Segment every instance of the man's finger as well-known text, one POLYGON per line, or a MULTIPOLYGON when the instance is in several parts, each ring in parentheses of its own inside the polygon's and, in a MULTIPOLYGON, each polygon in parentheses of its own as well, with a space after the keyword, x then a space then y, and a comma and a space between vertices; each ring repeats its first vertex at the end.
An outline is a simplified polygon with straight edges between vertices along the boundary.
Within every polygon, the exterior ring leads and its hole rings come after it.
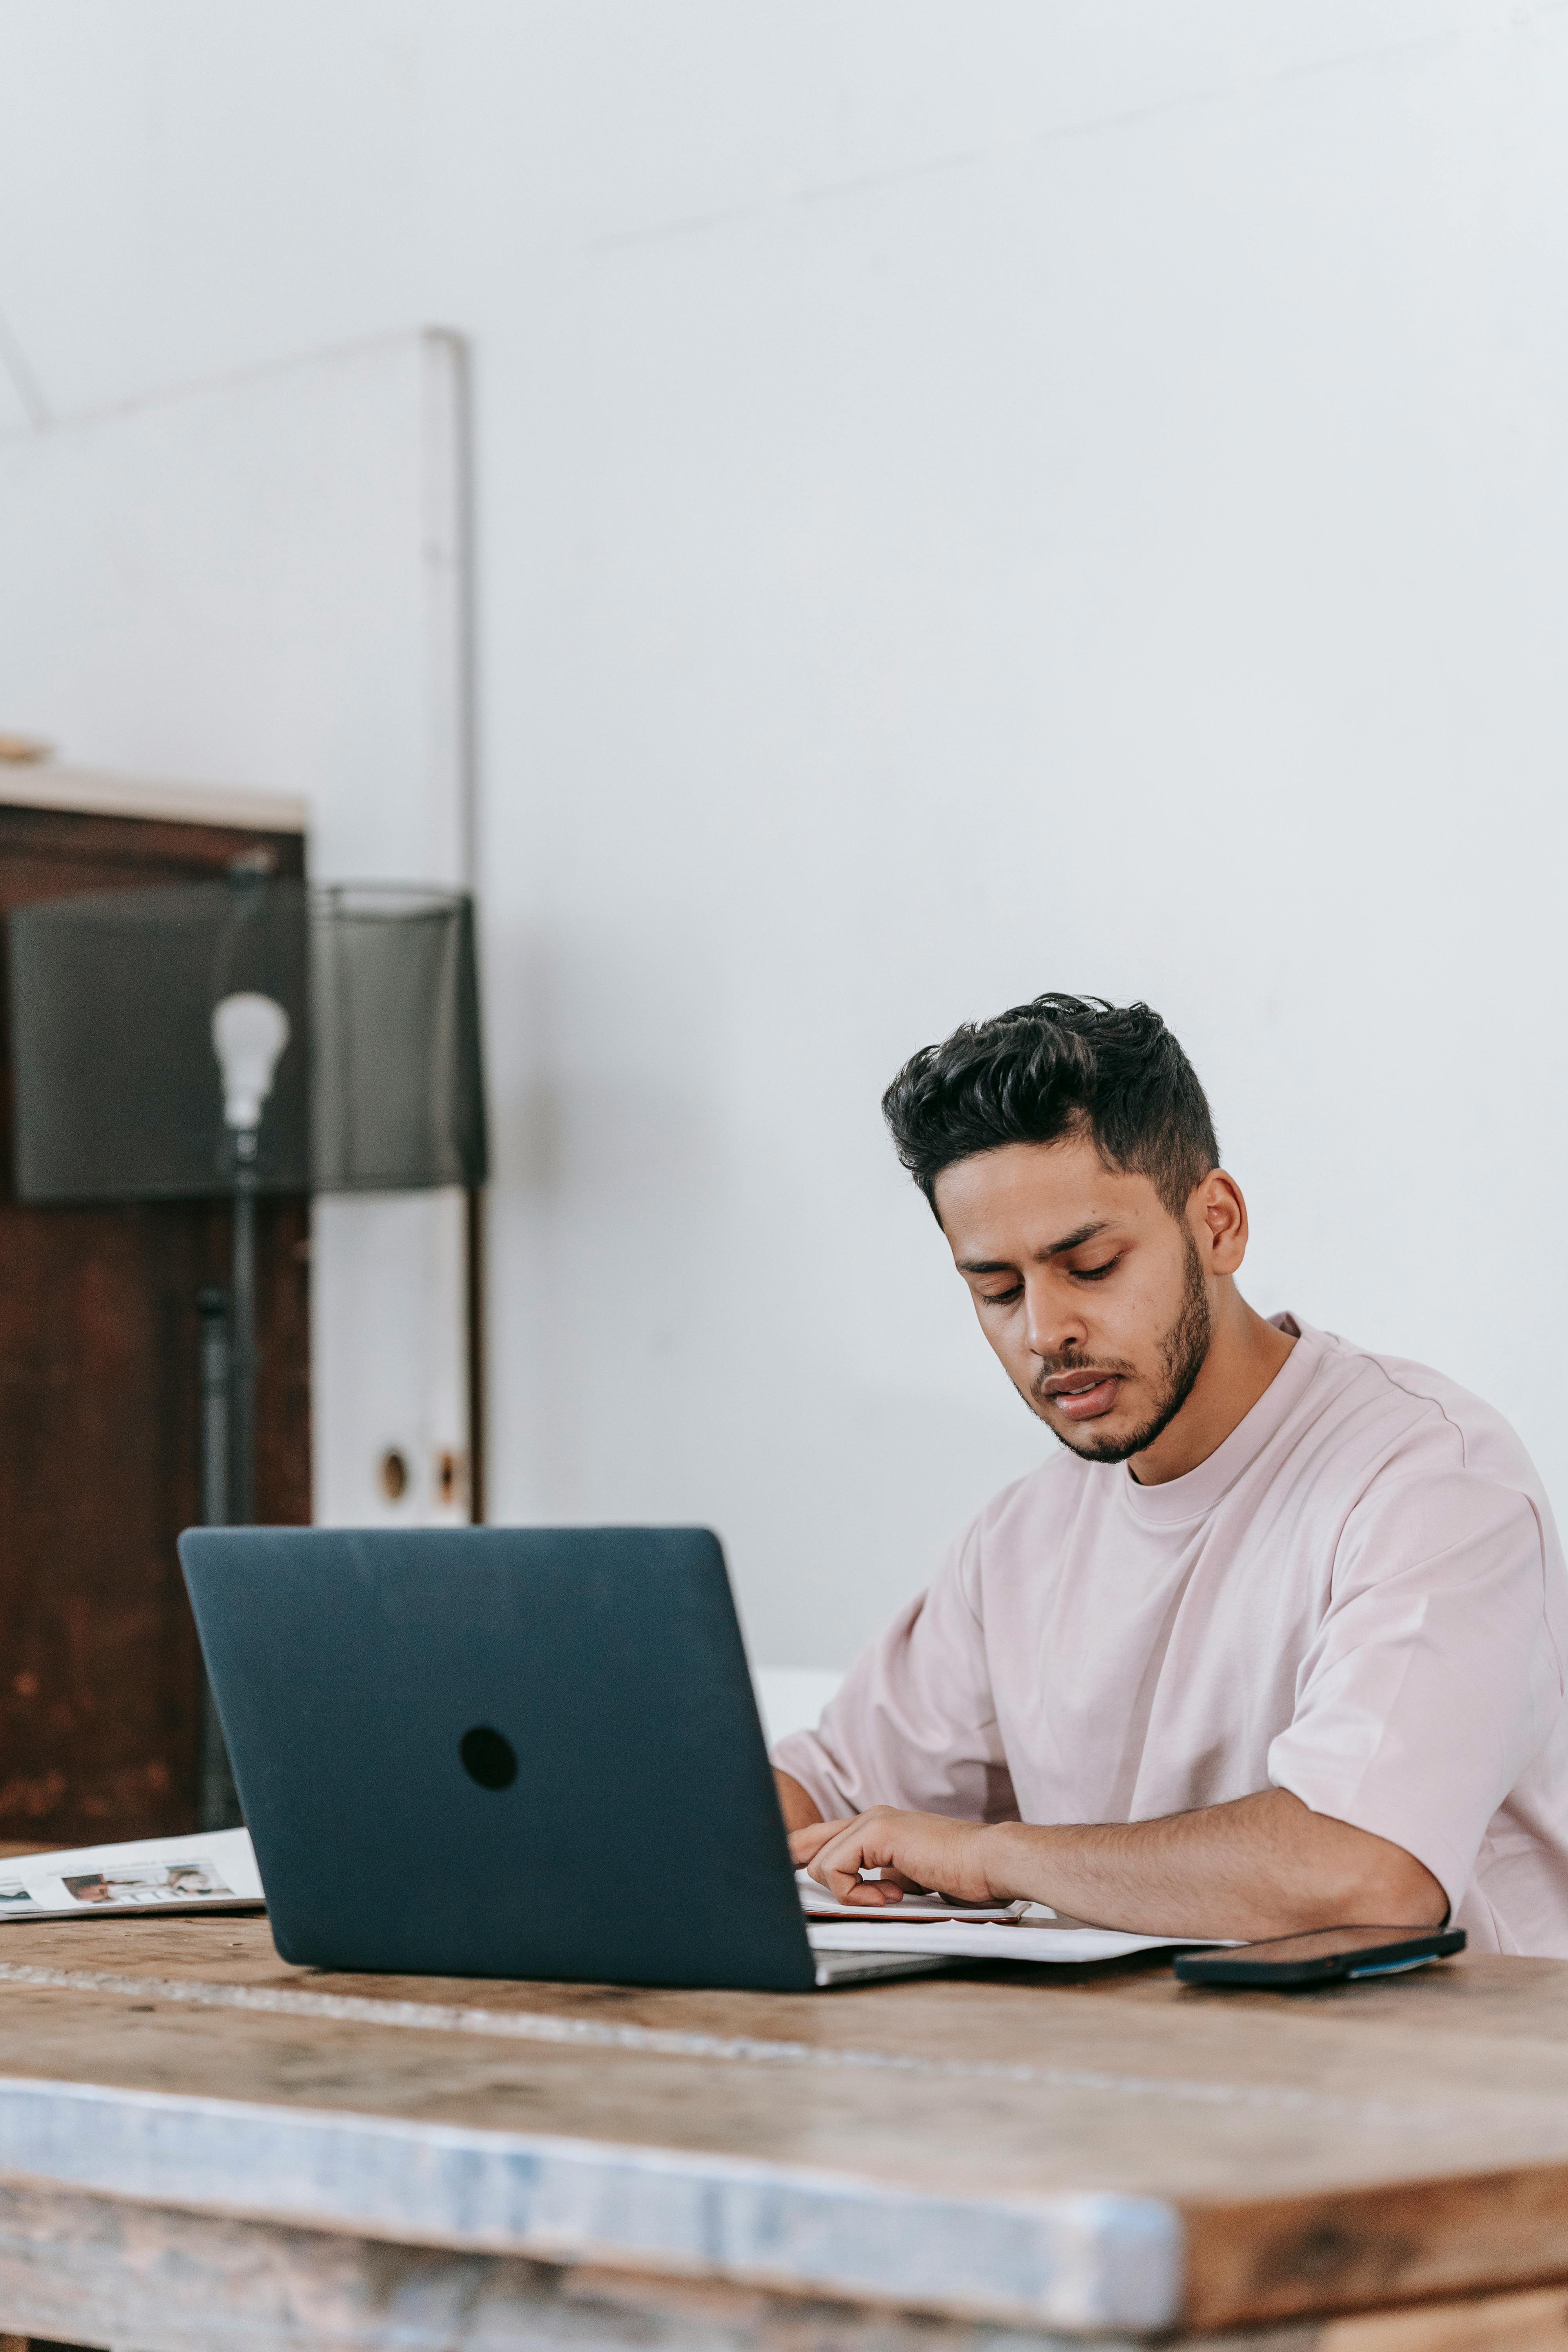
POLYGON ((826 1843, 852 1825, 852 1817, 826 1822, 820 1822, 805 1825, 790 1834, 788 1840, 789 1851, 796 1867, 805 1866, 826 1843))
MULTIPOLYGON (((871 1887, 858 1876, 861 1867, 874 1866, 869 1858, 864 1828, 858 1821, 839 1827, 834 1836, 825 1843, 809 1865, 810 1874, 840 1901, 848 1901, 854 1889, 854 1899, 859 1902, 871 1887)), ((881 1881, 869 1883, 879 1888, 881 1881)))
POLYGON ((858 1878, 858 1847, 852 1840, 844 1851, 840 1851, 840 1837, 836 1837, 824 1844, 807 1865, 808 1874, 838 1899, 845 1899, 848 1886, 861 1884, 858 1878))

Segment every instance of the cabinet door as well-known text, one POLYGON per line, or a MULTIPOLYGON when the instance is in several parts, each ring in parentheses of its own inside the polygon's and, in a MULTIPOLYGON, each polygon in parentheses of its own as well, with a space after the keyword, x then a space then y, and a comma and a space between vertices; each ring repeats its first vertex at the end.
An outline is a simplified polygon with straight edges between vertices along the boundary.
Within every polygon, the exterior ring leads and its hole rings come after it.
MULTIPOLYGON (((0 1839, 68 1843, 195 1829, 199 1718, 199 1655, 174 1547, 179 1531, 198 1517, 199 1289, 228 1281, 229 1215, 221 1202, 68 1208, 22 1205, 12 1190, 9 1006, 0 1018, 0 1839)), ((265 855, 281 874, 303 872, 302 837, 226 826, 0 805, 0 912, 41 898, 210 877, 241 856, 265 855)), ((258 1398, 258 1512, 264 1521, 306 1522, 310 1515, 308 1202, 266 1201, 259 1213, 260 1357, 258 1398)))

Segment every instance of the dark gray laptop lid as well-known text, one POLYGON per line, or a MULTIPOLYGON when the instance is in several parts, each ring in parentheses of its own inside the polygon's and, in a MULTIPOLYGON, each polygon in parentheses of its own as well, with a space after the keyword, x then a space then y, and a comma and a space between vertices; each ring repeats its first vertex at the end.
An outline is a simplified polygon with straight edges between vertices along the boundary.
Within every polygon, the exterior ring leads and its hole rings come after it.
POLYGON ((287 1959, 336 1969, 789 1990, 811 1987, 814 1969, 720 1543, 702 1528, 372 1530, 191 1529, 179 1550, 279 1951, 287 1959))

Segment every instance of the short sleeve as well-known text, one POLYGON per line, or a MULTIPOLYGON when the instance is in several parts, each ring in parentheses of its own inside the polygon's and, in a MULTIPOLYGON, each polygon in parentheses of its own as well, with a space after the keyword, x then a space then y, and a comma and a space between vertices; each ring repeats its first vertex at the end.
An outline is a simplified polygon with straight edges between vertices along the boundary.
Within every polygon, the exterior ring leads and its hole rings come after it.
POLYGON ((773 1761, 805 1788, 826 1820, 857 1813, 880 1803, 978 1822, 1017 1819, 992 1696, 983 1628, 975 1594, 979 1531, 973 1528, 950 1557, 929 1590, 909 1603, 856 1663, 814 1732, 792 1734, 773 1749, 773 1761))
POLYGON ((1292 1722, 1269 1745, 1268 1778, 1313 1809, 1392 1841, 1425 1864, 1458 1909, 1491 1818, 1550 1736, 1563 1708, 1563 1667, 1549 1622, 1548 1555, 1534 1507, 1521 1490, 1458 1467, 1439 1475, 1375 1486, 1349 1516, 1337 1549, 1330 1607, 1300 1667, 1292 1722))

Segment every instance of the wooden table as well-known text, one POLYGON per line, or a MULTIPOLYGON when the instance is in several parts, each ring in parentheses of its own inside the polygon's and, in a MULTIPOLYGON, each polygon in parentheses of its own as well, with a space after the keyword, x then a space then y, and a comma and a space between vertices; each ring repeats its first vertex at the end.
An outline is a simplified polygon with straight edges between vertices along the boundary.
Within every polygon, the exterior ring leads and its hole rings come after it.
POLYGON ((1411 1978, 1291 1997, 1184 1990, 1157 1967, 1066 1983, 1042 1971, 780 1997, 329 1976, 280 1964, 263 1920, 214 1918, 0 1927, 0 2329, 153 2352, 318 2352, 318 2347, 576 2352, 1026 2352, 1097 2332, 1121 2344, 1161 2335, 1306 2352, 1503 2352, 1567 2346, 1568 2268, 1568 1963, 1469 1958, 1411 1978))

